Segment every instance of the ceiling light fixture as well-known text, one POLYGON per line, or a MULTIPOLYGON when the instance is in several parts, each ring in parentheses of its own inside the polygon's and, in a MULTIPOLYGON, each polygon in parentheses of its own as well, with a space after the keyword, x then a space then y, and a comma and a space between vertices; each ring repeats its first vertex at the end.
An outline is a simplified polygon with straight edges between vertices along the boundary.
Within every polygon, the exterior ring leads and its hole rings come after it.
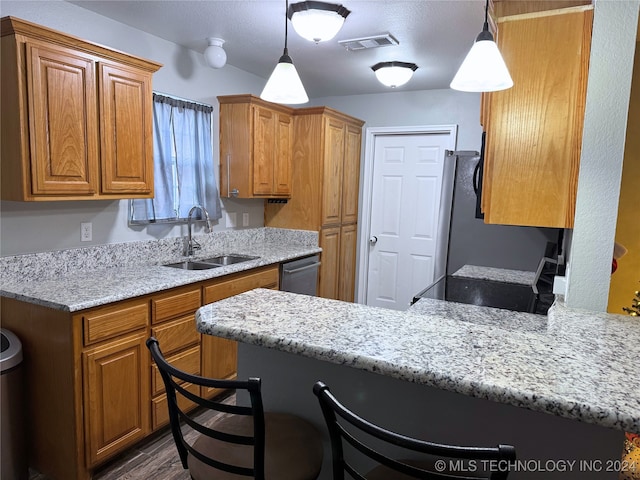
POLYGON ((486 0, 484 25, 482 31, 477 37, 475 42, 449 86, 453 89, 468 92, 489 92, 507 89, 513 86, 513 81, 491 33, 488 26, 488 0, 486 0))
POLYGON ((292 4, 288 9, 287 15, 292 22, 294 29, 299 35, 308 40, 317 43, 329 40, 335 37, 341 28, 346 18, 351 12, 343 6, 319 1, 304 1, 304 2, 292 4))
POLYGON ((285 13, 285 36, 284 51, 266 84, 260 96, 264 100, 276 103, 287 104, 299 104, 308 102, 309 99, 291 58, 288 54, 287 41, 288 35, 287 20, 288 0, 285 0, 286 4, 285 13))
POLYGON ((417 64, 395 61, 390 61, 388 62, 381 62, 371 67, 379 81, 384 85, 393 88, 404 85, 406 83, 410 80, 413 74, 418 68, 417 64))
POLYGON ((223 67, 226 63, 227 57, 226 52, 221 46, 226 42, 221 38, 212 37, 207 38, 208 46, 205 50, 204 53, 205 60, 208 66, 218 69, 223 67))

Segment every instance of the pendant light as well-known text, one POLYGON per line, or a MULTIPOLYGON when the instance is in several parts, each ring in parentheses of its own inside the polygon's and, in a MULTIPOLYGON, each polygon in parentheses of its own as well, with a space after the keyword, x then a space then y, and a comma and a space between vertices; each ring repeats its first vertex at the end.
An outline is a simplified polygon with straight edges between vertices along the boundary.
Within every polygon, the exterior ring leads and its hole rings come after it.
POLYGON ((285 36, 284 51, 266 84, 260 96, 264 100, 275 103, 288 104, 299 104, 308 102, 309 99, 291 58, 288 54, 287 41, 288 34, 287 21, 288 0, 286 0, 285 17, 285 36))
POLYGON ((507 89, 513 86, 513 81, 491 33, 488 26, 488 0, 486 0, 484 25, 482 31, 477 37, 475 42, 449 86, 453 89, 468 92, 489 92, 507 89))
POLYGON ((291 21, 295 31, 304 38, 315 43, 323 42, 334 38, 342 27, 346 18, 351 12, 341 5, 334 4, 318 1, 303 1, 303 2, 292 4, 288 9, 288 17, 291 21))

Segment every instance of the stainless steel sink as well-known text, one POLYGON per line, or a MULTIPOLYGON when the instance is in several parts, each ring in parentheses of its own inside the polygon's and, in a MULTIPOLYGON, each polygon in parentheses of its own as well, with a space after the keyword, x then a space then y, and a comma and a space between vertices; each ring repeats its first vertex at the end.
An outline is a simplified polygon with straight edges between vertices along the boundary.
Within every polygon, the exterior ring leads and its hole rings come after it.
POLYGON ((182 262, 168 264, 163 265, 167 267, 182 269, 185 270, 204 270, 222 267, 218 264, 208 263, 197 261, 184 261, 182 262))
POLYGON ((219 256, 213 257, 201 260, 201 262, 214 264, 220 266, 225 266, 257 259, 260 258, 256 256, 238 255, 221 255, 219 256))

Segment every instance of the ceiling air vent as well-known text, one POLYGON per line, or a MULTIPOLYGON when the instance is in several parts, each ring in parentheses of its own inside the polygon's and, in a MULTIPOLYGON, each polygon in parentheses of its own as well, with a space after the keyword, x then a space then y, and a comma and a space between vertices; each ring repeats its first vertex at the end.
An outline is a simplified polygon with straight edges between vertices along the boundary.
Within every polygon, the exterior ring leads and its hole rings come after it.
POLYGON ((397 45, 399 44, 398 40, 389 33, 385 34, 367 37, 339 41, 338 43, 345 47, 348 51, 354 51, 374 48, 397 45))

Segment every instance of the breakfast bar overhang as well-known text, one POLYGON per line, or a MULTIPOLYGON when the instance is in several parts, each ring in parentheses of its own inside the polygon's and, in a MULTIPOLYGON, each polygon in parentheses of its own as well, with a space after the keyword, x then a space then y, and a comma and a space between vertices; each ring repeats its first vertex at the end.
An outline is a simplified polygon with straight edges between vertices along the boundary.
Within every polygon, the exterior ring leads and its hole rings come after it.
MULTIPOLYGON (((637 318, 568 309, 558 301, 538 324, 526 325, 527 314, 514 313, 513 322, 492 319, 491 308, 469 306, 469 318, 463 321, 440 314, 429 314, 429 306, 402 312, 277 291, 258 289, 199 308, 196 319, 200 333, 238 340, 238 377, 261 376, 265 409, 295 412, 309 419, 324 431, 322 416, 311 386, 322 379, 345 404, 366 418, 394 430, 436 442, 466 445, 494 446, 500 443, 515 445, 519 461, 509 477, 517 479, 541 478, 618 479, 624 431, 640 433, 640 379, 637 374, 640 340, 637 318)), ((330 449, 326 443, 323 478, 329 478, 330 449)))

